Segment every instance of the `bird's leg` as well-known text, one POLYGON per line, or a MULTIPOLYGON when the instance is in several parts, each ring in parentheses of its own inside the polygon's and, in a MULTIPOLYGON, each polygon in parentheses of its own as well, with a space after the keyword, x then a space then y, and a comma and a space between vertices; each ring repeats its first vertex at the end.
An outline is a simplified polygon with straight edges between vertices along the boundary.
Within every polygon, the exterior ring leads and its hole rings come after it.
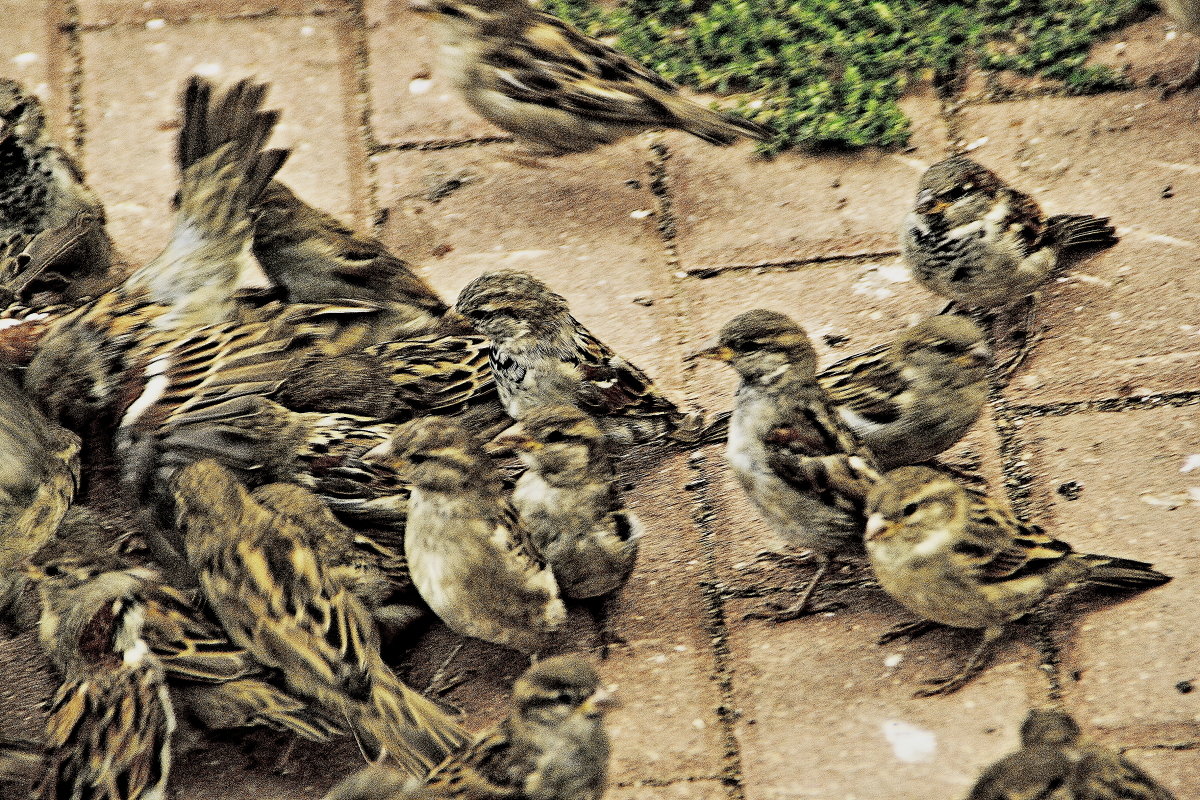
POLYGON ((296 736, 289 736, 288 739, 274 765, 274 774, 281 776, 289 775, 292 767, 291 762, 293 754, 297 741, 296 736))
POLYGON ((832 561, 827 557, 819 557, 820 561, 817 571, 796 602, 792 606, 784 607, 774 604, 768 604, 768 610, 746 613, 742 619, 765 619, 775 622, 789 621, 805 615, 831 610, 836 607, 831 605, 809 608, 809 603, 817 586, 829 571, 832 561))
POLYGON ((442 696, 451 691, 465 681, 472 670, 457 670, 453 672, 449 672, 450 665, 462 650, 464 644, 460 641, 451 651, 447 657, 434 673, 424 690, 423 694, 433 699, 440 705, 444 706, 455 715, 462 715, 462 710, 445 700, 442 696))
POLYGON ((913 640, 943 626, 928 620, 917 620, 911 622, 899 623, 880 636, 877 641, 877 645, 884 645, 900 639, 913 640))
POLYGON ((1025 305, 1023 318, 1018 321, 1013 311, 1013 305, 1005 308, 1002 313, 1003 326, 993 323, 992 336, 997 345, 1009 342, 1015 343, 1016 352, 1010 357, 998 366, 1003 383, 1007 384, 1026 359, 1041 338, 1041 329, 1035 324, 1036 295, 1030 294, 1020 302, 1025 305))
POLYGON ((1165 99, 1169 97, 1173 94, 1180 91, 1190 91, 1200 86, 1200 56, 1198 56, 1190 71, 1178 80, 1165 83, 1162 88, 1161 93, 1162 98, 1165 99))
POLYGON ((772 562, 777 565, 785 567, 798 568, 805 566, 811 557, 812 553, 783 552, 775 550, 764 549, 756 553, 751 563, 756 564, 763 562, 772 562))
POLYGON ((601 659, 607 659, 610 647, 614 645, 625 645, 629 643, 611 627, 610 622, 613 599, 612 594, 599 597, 586 599, 582 604, 592 618, 597 630, 597 636, 599 643, 599 651, 601 659))
POLYGON ((992 627, 986 629, 980 642, 959 672, 951 676, 926 681, 929 686, 914 693, 914 697, 925 697, 952 693, 961 688, 982 671, 990 658, 990 653, 995 642, 1000 637, 1003 627, 992 627))

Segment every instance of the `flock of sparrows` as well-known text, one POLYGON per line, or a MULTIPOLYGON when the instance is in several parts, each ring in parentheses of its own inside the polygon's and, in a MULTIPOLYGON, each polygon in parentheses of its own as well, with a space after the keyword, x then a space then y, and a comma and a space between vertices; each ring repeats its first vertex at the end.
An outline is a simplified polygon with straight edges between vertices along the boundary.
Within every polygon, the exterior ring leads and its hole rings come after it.
MULTIPOLYGON (((1083 553, 1015 517, 1005 503, 936 462, 981 416, 994 370, 987 334, 968 314, 943 312, 902 331, 893 342, 819 370, 808 334, 786 315, 757 309, 734 317, 698 356, 728 363, 741 378, 730 416, 684 410, 571 316, 566 300, 530 274, 504 270, 481 274, 449 305, 384 245, 306 204, 275 178, 289 152, 265 147, 279 114, 263 107, 267 86, 245 79, 222 93, 195 77, 184 91, 174 232, 162 254, 136 271, 116 262, 102 207, 68 156, 50 141, 39 101, 11 81, 0 81, 0 279, 8 306, 0 322, 0 447, 8 465, 0 472, 0 611, 11 635, 0 650, 7 685, 0 694, 0 784, 42 799, 157 800, 167 791, 176 725, 218 730, 261 725, 314 741, 352 735, 369 765, 330 791, 327 800, 450 799, 598 800, 605 791, 609 746, 602 719, 614 701, 590 661, 574 654, 540 659, 564 624, 567 601, 587 604, 602 620, 601 653, 614 640, 603 609, 633 571, 643 530, 618 493, 615 462, 633 447, 695 447, 726 438, 729 467, 769 527, 788 545, 814 554, 819 569, 793 604, 767 616, 792 620, 814 610, 814 592, 833 561, 866 553, 880 586, 916 617, 885 636, 917 635, 936 625, 982 630, 981 644, 961 670, 918 693, 954 692, 982 669, 1006 625, 1074 586, 1142 590, 1170 580, 1143 562, 1083 553), (530 654, 533 664, 514 684, 511 714, 494 729, 473 738, 438 704, 405 684, 381 655, 381 645, 428 611, 457 633, 530 654), (110 465, 132 515, 117 526, 74 499, 110 465)), ((679 128, 716 144, 769 134, 755 123, 696 105, 651 70, 521 0, 419 0, 413 7, 440 23, 455 83, 477 112, 541 153, 582 152, 649 128, 679 128)), ((903 255, 917 281, 964 312, 1019 304, 1054 274, 1068 250, 1116 243, 1107 220, 1083 215, 1045 216, 1035 202, 974 161, 958 155, 928 168, 902 230, 903 255)), ((985 771, 970 798, 1171 797, 1121 756, 1087 740, 1063 712, 1033 710, 1022 732, 1023 749, 985 771)))

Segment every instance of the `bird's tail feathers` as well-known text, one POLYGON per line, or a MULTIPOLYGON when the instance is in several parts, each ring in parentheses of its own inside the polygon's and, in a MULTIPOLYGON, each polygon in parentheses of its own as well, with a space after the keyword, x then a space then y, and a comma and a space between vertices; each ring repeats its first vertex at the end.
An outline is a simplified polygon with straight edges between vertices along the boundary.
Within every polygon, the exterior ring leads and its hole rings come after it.
POLYGON ((1087 583, 1104 589, 1121 590, 1143 590, 1162 585, 1172 580, 1172 577, 1153 569, 1151 564, 1127 559, 1098 555, 1086 555, 1082 557, 1092 565, 1088 574, 1087 583))
POLYGON ((1047 229, 1061 249, 1067 249, 1089 247, 1110 247, 1119 241, 1114 228, 1106 217, 1097 217, 1089 215, 1057 215, 1047 219, 1047 229))
POLYGON ((373 750, 393 760, 402 768, 421 778, 451 754, 465 746, 471 738, 468 732, 456 723, 432 701, 407 686, 388 672, 377 676, 371 700, 372 713, 363 714, 355 728, 355 736, 369 758, 373 750))
POLYGON ((677 121, 678 127, 709 143, 722 146, 728 145, 743 137, 765 142, 774 136, 774 132, 768 127, 733 113, 713 110, 681 98, 673 98, 674 102, 668 104, 677 121))

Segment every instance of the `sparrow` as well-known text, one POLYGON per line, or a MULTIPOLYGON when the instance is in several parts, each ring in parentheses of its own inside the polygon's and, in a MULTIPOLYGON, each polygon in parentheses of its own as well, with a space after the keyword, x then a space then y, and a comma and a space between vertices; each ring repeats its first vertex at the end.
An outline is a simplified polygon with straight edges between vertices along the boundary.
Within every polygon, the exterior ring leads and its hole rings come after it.
POLYGON ((566 300, 530 274, 505 270, 486 272, 461 289, 454 309, 491 340, 490 364, 499 397, 509 415, 520 422, 534 407, 571 404, 596 417, 612 444, 624 447, 665 437, 693 445, 706 435, 703 417, 697 412, 684 412, 668 399, 641 370, 616 354, 570 315, 566 300))
MULTIPOLYGON (((282 290, 281 299, 289 303, 335 303, 352 300, 375 304, 383 310, 373 321, 377 342, 408 338, 435 331, 448 307, 436 293, 407 263, 393 255, 377 240, 356 233, 331 216, 307 204, 279 180, 271 180, 254 205, 253 254, 272 283, 282 290)), ((278 118, 278 112, 261 110, 269 85, 243 79, 214 101, 211 85, 205 81, 192 81, 184 99, 184 119, 189 122, 179 137, 177 155, 181 173, 228 142, 234 134, 225 121, 257 115, 264 121, 260 128, 268 132, 278 118)))
MULTIPOLYGON (((984 630, 980 643, 958 674, 933 681, 916 696, 926 696, 956 691, 982 670, 993 645, 1007 624, 1033 611, 1050 595, 1082 584, 1113 591, 1142 590, 1165 584, 1171 577, 1153 570, 1149 564, 1110 556, 1078 553, 1070 545, 1018 520, 1009 509, 984 492, 964 487, 929 467, 911 466, 890 470, 867 497, 866 546, 875 575, 886 592, 923 621, 949 626, 984 630)), ((926 631, 927 625, 922 623, 898 627, 882 641, 926 631)))
POLYGON ((547 561, 564 596, 577 599, 595 598, 614 592, 624 584, 634 566, 643 529, 639 520, 625 508, 615 483, 615 473, 608 458, 605 436, 593 418, 573 406, 550 406, 531 410, 524 419, 494 439, 488 449, 515 451, 526 469, 516 482, 510 499, 533 545, 547 561))
POLYGON ((17 378, 8 370, 0 370, 0 479, 0 612, 8 610, 24 587, 24 581, 20 567, 53 536, 79 489, 81 443, 76 435, 47 420, 21 388, 17 378))
POLYGON ((586 660, 572 654, 549 658, 527 669, 513 686, 513 709, 505 720, 435 768, 423 781, 405 781, 396 773, 370 767, 340 783, 323 800, 468 800, 600 800, 606 789, 610 746, 603 715, 617 704, 611 692, 602 686, 595 670, 586 660))
POLYGON ((0 179, 0 242, 9 242, 14 236, 27 243, 47 234, 71 231, 71 236, 52 236, 56 257, 34 259, 30 269, 13 273, 6 270, 1 277, 3 286, 23 300, 46 287, 59 290, 64 300, 74 300, 107 289, 107 274, 114 260, 111 241, 106 232, 104 207, 95 193, 87 186, 76 162, 51 140, 42 103, 13 80, 0 77, 0 179))
POLYGON ((367 463, 399 464, 394 469, 405 471, 412 486, 403 548, 413 580, 424 601, 447 626, 457 633, 531 653, 538 651, 565 620, 565 611, 554 575, 530 540, 530 533, 518 518, 497 471, 477 440, 449 417, 424 417, 400 426, 387 441, 362 456, 367 463))
MULTIPOLYGON (((1164 0, 1161 4, 1162 8, 1174 19, 1177 26, 1180 30, 1194 32, 1200 30, 1200 3, 1195 0, 1164 0)), ((1200 86, 1200 56, 1188 73, 1178 80, 1166 84, 1163 88, 1163 94, 1164 98, 1178 91, 1188 91, 1200 86)))
POLYGON ((902 254, 918 283, 928 290, 968 307, 988 308, 1007 305, 1028 296, 1051 277, 1065 252, 1076 248, 1113 245, 1118 241, 1107 219, 1086 215, 1058 215, 1047 218, 1033 198, 1007 185, 997 174, 967 157, 957 155, 928 167, 921 180, 913 208, 905 217, 901 233, 902 254))
MULTIPOLYGON (((250 252, 252 232, 251 206, 289 154, 286 150, 260 148, 270 134, 275 117, 256 113, 223 121, 231 132, 227 143, 189 167, 181 177, 178 208, 172 239, 156 258, 130 275, 123 283, 52 324, 26 370, 25 385, 56 419, 73 420, 79 426, 109 411, 120 390, 120 381, 139 347, 156 334, 169 336, 180 329, 224 321, 236 313, 235 288, 256 281, 260 270, 250 252)), ((195 91, 202 80, 193 77, 185 91, 185 96, 195 91)), ((185 118, 180 136, 187 135, 194 122, 185 118)))
POLYGON ((1040 798, 1048 800, 1101 800, 1126 798, 1130 800, 1174 800, 1175 796, 1117 751, 1086 739, 1074 719, 1064 712, 1053 709, 1031 709, 1022 726, 1021 735, 1022 748, 998 761, 983 772, 967 800, 1018 800, 1040 798))
POLYGON ((49 800, 86 797, 107 800, 152 800, 163 797, 170 768, 170 744, 175 721, 161 666, 142 637, 146 610, 141 594, 142 583, 154 574, 144 567, 122 568, 117 565, 88 565, 81 568, 35 557, 25 569, 42 603, 38 637, 63 680, 50 703, 46 730, 47 764, 35 796, 49 800))
POLYGON ((805 331, 786 315, 761 309, 739 314, 722 327, 716 344, 693 355, 729 364, 742 379, 735 395, 725 456, 744 491, 772 530, 789 546, 810 550, 820 563, 816 573, 795 603, 772 617, 777 620, 793 619, 807 613, 813 592, 837 556, 855 553, 860 546, 863 521, 862 506, 867 492, 879 475, 873 457, 836 412, 816 376, 816 354, 805 331))
POLYGON ((533 8, 526 0, 413 0, 409 8, 434 20, 442 38, 443 67, 468 104, 489 122, 513 134, 532 151, 555 155, 586 151, 650 129, 675 128, 714 144, 727 146, 741 136, 765 141, 773 135, 768 128, 735 115, 707 109, 681 96, 679 87, 638 62, 551 15, 533 8))
POLYGON ((139 593, 143 612, 142 639, 161 665, 174 697, 182 699, 192 717, 210 729, 264 725, 318 742, 344 733, 340 726, 301 700, 287 694, 276 678, 244 649, 232 643, 218 624, 206 615, 197 601, 188 593, 165 583, 159 576, 134 563, 125 551, 128 534, 85 506, 70 509, 53 538, 36 553, 32 560, 44 570, 81 575, 141 570, 139 593))
POLYGON ((967 317, 945 313, 928 318, 902 332, 890 345, 883 345, 835 363, 818 375, 818 382, 827 393, 838 414, 876 458, 881 469, 887 469, 927 461, 955 444, 977 420, 988 398, 988 368, 992 355, 982 329, 967 317))
MULTIPOLYGON (((422 774, 469 741, 467 734, 432 702, 403 684, 382 660, 378 632, 367 608, 317 555, 313 542, 318 534, 306 518, 281 514, 252 497, 228 470, 209 459, 182 468, 173 479, 179 526, 184 538, 186 557, 196 573, 203 596, 232 642, 246 649, 261 665, 281 671, 289 690, 309 700, 333 719, 343 720, 351 728, 368 761, 390 758, 415 775, 422 774)), ((290 487, 299 506, 306 494, 301 487, 290 487)))

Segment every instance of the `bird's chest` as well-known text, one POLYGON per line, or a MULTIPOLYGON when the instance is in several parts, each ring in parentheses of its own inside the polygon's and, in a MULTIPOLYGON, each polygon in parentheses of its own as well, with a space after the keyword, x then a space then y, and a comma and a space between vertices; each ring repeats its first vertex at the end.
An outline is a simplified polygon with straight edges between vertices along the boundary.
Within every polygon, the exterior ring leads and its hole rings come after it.
POLYGON ((581 373, 577 366, 563 361, 520 350, 493 350, 491 364, 499 397, 509 415, 520 420, 528 411, 540 406, 558 404, 575 404, 581 373))

